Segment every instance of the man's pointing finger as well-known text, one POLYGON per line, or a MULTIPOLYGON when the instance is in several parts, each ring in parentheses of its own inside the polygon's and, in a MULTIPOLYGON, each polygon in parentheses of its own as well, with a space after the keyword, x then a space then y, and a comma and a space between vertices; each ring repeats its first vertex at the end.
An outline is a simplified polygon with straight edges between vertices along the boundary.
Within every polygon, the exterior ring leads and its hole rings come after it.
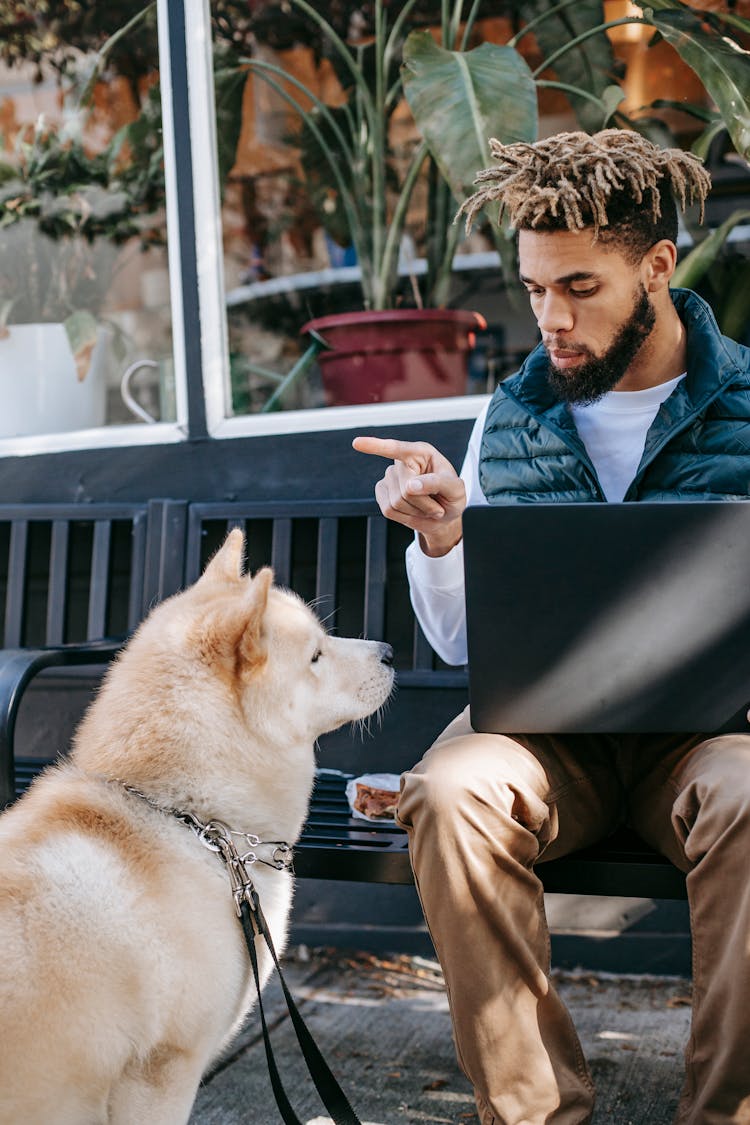
POLYGON ((360 452, 377 456, 396 461, 405 461, 415 456, 424 455, 429 449, 426 443, 408 442, 392 439, 386 439, 369 436, 358 436, 352 441, 353 448, 360 452))

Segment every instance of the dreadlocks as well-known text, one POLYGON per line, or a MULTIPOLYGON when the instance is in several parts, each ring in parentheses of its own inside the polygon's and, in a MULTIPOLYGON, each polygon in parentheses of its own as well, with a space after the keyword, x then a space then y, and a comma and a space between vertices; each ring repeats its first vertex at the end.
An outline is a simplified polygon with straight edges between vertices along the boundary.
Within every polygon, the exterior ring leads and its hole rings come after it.
POLYGON ((678 197, 683 212, 689 203, 699 202, 702 222, 704 203, 711 185, 710 176, 696 156, 678 149, 661 149, 631 130, 609 129, 591 135, 581 132, 562 133, 532 144, 522 142, 506 145, 492 138, 489 145, 496 164, 478 173, 475 183, 482 186, 462 204, 458 214, 465 213, 467 233, 478 211, 487 203, 500 200, 500 217, 506 212, 513 228, 540 231, 593 228, 593 239, 619 240, 625 226, 632 239, 633 227, 650 227, 651 239, 642 252, 661 237, 676 238, 676 212, 673 197, 678 197), (667 219, 667 228, 658 228, 661 219, 667 219))

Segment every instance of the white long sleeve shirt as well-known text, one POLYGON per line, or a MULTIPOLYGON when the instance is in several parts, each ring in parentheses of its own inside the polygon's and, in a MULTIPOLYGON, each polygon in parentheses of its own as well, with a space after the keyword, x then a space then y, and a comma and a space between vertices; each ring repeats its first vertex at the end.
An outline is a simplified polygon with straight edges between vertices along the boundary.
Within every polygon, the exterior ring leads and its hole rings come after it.
MULTIPOLYGON (((642 456, 647 433, 660 407, 685 375, 642 391, 610 392, 593 404, 571 408, 576 427, 594 466, 607 501, 621 501, 635 475, 642 456)), ((407 549, 406 564, 412 605, 426 637, 439 656, 449 664, 460 665, 467 662, 463 550, 461 541, 446 555, 435 558, 424 555, 417 538, 407 549)), ((475 422, 460 475, 465 482, 468 506, 487 505, 479 480, 479 457, 488 406, 487 401, 475 422)))

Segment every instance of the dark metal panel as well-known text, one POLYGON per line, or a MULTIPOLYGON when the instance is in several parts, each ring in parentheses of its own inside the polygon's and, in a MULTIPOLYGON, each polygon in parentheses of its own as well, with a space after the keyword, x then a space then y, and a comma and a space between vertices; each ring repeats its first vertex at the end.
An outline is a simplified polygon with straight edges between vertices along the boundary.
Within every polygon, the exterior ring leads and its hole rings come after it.
POLYGON ((432 669, 433 663, 433 651, 422 630, 415 616, 414 623, 413 666, 415 669, 424 670, 428 670, 432 669))
POLYGON ((94 532, 92 549, 87 631, 87 640, 100 639, 106 635, 106 618, 109 589, 109 578, 112 532, 112 522, 107 520, 97 520, 94 525, 94 532))
MULTIPOLYGON (((335 499, 343 503, 354 497, 372 502, 374 484, 383 472, 384 463, 378 458, 364 456, 351 449, 352 438, 363 429, 333 430, 212 440, 190 440, 162 445, 105 448, 0 458, 0 494, 6 502, 77 503, 147 502, 156 494, 177 499, 215 501, 227 504, 242 498, 283 503, 293 498, 318 502, 335 499)), ((367 432, 407 440, 425 440, 437 447, 453 464, 461 464, 473 420, 462 420, 381 427, 367 425, 367 432)), ((191 335, 198 332, 197 323, 187 325, 191 335)))
POLYGON ((403 688, 444 689, 460 689, 468 687, 468 674, 465 667, 439 669, 403 669, 398 672, 398 685, 403 688))
POLYGON ((49 567, 49 582, 47 606, 46 645, 62 644, 64 638, 65 616, 66 612, 70 526, 67 520, 57 519, 52 522, 49 567))
POLYGON ((317 611, 330 630, 336 630, 336 600, 338 561, 339 519, 330 517, 324 517, 319 520, 318 529, 317 558, 315 602, 317 611))
POLYGON ((384 636, 385 621, 386 572, 387 522, 379 515, 367 519, 366 563, 365 575, 364 636, 369 639, 382 640, 384 636))
POLYGON ((144 576, 147 530, 148 525, 146 511, 135 513, 132 521, 131 566, 128 615, 128 632, 132 632, 140 622, 146 610, 144 603, 144 576))
POLYGON ((289 586, 291 582, 291 571, 293 532, 293 523, 291 518, 279 518, 273 520, 271 565, 273 569, 276 583, 283 586, 289 586))
POLYGON ((228 521, 253 519, 338 518, 369 515, 379 511, 374 501, 368 497, 341 499, 304 498, 273 500, 195 501, 190 504, 190 522, 197 521, 224 519, 228 521))
POLYGON ((113 520, 124 520, 133 518, 136 514, 143 511, 145 506, 144 502, 110 502, 96 503, 40 502, 31 501, 22 504, 14 503, 0 504, 0 521, 26 520, 48 522, 57 520, 74 521, 82 521, 98 519, 113 520))
POLYGON ((201 551, 203 528, 203 521, 206 517, 203 505, 191 504, 188 509, 186 535, 185 564, 185 584, 189 585, 196 581, 200 573, 201 551))
POLYGON ((184 584, 184 562, 187 516, 187 505, 184 501, 154 500, 148 504, 148 528, 145 555, 144 600, 146 609, 183 588, 184 584))
POLYGON ((666 860, 655 862, 642 862, 625 855, 613 853, 580 857, 575 855, 539 865, 537 872, 547 892, 586 894, 590 895, 663 899, 686 899, 685 875, 666 860))
POLYGON ((29 525, 27 519, 14 519, 11 525, 6 602, 4 648, 18 648, 22 643, 24 616, 27 554, 29 525))

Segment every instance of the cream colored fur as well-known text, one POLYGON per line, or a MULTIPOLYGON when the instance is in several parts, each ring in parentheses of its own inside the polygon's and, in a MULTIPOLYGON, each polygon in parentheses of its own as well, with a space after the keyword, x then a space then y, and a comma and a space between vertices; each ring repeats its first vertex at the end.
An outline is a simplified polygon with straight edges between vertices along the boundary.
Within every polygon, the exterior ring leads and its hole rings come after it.
MULTIPOLYGON (((68 763, 48 770, 0 820, 0 1124, 9 1125, 180 1125, 187 1122, 201 1075, 240 1027, 253 1001, 254 987, 225 868, 182 823, 153 809, 109 779, 122 779, 159 803, 272 840, 296 841, 306 816, 314 772, 313 743, 319 734, 378 710, 390 692, 393 677, 385 644, 329 636, 300 598, 272 586, 268 568, 251 577, 242 574, 243 535, 234 530, 195 586, 156 607, 110 670, 97 698, 80 725, 68 763)), ((278 951, 284 947, 292 893, 291 875, 256 864, 252 873, 278 951)), ((260 955, 264 983, 272 968, 266 952, 260 955)))

